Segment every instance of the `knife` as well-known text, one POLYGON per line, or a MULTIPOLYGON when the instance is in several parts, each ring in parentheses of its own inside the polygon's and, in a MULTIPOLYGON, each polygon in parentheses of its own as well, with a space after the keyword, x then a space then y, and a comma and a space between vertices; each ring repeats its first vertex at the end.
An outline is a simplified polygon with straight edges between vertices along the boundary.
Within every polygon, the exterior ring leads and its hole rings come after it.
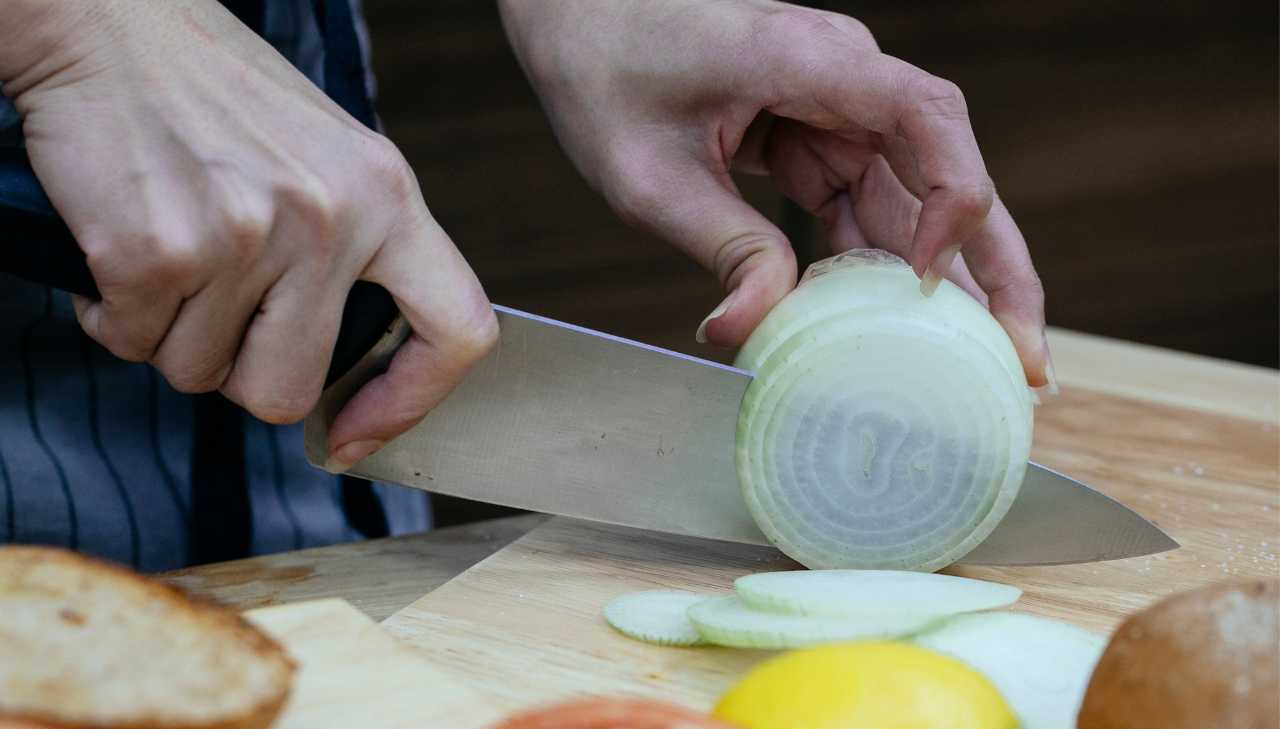
MULTIPOLYGON (((501 333, 497 347, 471 371, 461 385, 423 421, 350 469, 353 475, 506 506, 639 528, 753 544, 768 544, 749 513, 740 492, 734 459, 738 406, 753 376, 742 370, 496 305, 501 333)), ((1112 498, 1050 469, 1031 462, 1017 500, 996 530, 958 563, 976 565, 1047 565, 1120 559, 1165 551, 1179 546, 1160 529, 1112 498)), ((327 389, 306 423, 307 458, 316 466, 325 463, 327 429, 336 414, 359 387, 382 371, 410 329, 400 320, 352 370, 327 389)))
MULTIPOLYGON (((354 475, 507 506, 642 528, 754 544, 768 543, 745 508, 737 483, 734 448, 738 405, 752 377, 745 371, 495 305, 501 327, 500 342, 455 391, 421 423, 351 469, 354 475)), ((1031 462, 1017 500, 996 530, 959 563, 994 565, 1064 564, 1136 557, 1176 548, 1179 544, 1123 504, 1065 476, 1031 462)), ((21 152, 0 150, 0 270, 96 299, 99 295, 81 250, 53 208, 21 152)), ((327 426, 358 387, 380 372, 408 333, 389 294, 378 286, 358 281, 348 297, 322 400, 306 421, 306 456, 315 465, 324 464, 327 426)))

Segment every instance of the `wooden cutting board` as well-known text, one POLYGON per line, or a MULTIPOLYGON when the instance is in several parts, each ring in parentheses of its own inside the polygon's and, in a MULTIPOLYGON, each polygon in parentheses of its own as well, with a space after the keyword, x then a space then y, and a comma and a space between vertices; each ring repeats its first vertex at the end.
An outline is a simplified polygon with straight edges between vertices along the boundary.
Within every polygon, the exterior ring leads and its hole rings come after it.
MULTIPOLYGON (((706 648, 668 649, 647 646, 616 635, 600 618, 601 606, 621 592, 665 588, 727 593, 734 577, 751 572, 794 567, 774 550, 663 535, 556 518, 389 618, 383 627, 425 651, 438 664, 473 680, 508 709, 584 693, 625 693, 654 696, 704 708, 765 653, 706 648)), ((1037 413, 1035 460, 1085 481, 1153 519, 1184 546, 1171 553, 1108 563, 1032 568, 956 568, 953 573, 1016 584, 1026 592, 1016 609, 1063 619, 1099 632, 1109 631, 1122 617, 1164 595, 1221 580, 1280 574, 1280 500, 1277 437, 1273 404, 1230 399, 1225 407, 1199 408, 1197 398, 1214 401, 1211 378, 1199 378, 1176 399, 1146 397, 1140 387, 1125 389, 1075 386, 1043 405, 1037 413)), ((1258 375, 1263 386, 1254 397, 1276 399, 1275 375, 1258 375)), ((1172 376, 1143 371, 1141 377, 1172 376)))
POLYGON ((343 600, 328 599, 248 611, 244 616, 281 642, 300 666, 288 704, 272 729, 429 729, 435 727, 482 729, 498 718, 501 714, 463 680, 433 666, 428 658, 415 649, 397 642, 364 614, 343 600))

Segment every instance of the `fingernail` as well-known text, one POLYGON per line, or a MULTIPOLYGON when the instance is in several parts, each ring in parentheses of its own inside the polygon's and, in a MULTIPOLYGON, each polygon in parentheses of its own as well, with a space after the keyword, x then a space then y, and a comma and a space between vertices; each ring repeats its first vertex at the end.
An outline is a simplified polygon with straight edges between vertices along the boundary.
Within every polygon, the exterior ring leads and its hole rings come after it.
POLYGON ((1036 388, 1032 388, 1028 388, 1033 406, 1039 406, 1043 403, 1036 388))
POLYGON ((950 270, 954 261, 960 250, 960 245, 956 244, 944 248, 933 261, 921 279, 920 292, 927 297, 932 295, 950 270))
POLYGON ((362 440, 352 442, 341 446, 330 454, 323 467, 327 471, 331 473, 342 473, 350 469, 352 465, 380 449, 385 444, 381 441, 373 440, 362 440))
POLYGON ((1039 393, 1051 396, 1055 396, 1059 394, 1060 390, 1056 377, 1052 361, 1052 357, 1046 336, 1043 341, 1043 348, 1045 359, 1045 365, 1043 374, 1046 384, 1040 388, 1036 388, 1039 393))
POLYGON ((728 295, 700 324, 696 331, 695 336, 696 343, 707 344, 706 329, 710 321, 719 317, 728 311, 737 292, 736 290, 728 295))
POLYGON ((1047 394, 1056 396, 1061 392, 1058 384, 1052 363, 1050 362, 1046 365, 1044 373, 1047 383, 1043 389, 1047 394))

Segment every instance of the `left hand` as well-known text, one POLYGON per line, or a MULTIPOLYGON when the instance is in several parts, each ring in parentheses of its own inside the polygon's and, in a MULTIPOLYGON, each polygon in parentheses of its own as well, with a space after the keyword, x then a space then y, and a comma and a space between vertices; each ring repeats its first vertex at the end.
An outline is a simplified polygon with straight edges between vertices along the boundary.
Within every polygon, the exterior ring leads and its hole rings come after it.
POLYGON ((1031 385, 1042 386, 1052 377, 1044 335, 1043 293, 1021 233, 995 194, 972 131, 963 95, 955 85, 880 52, 868 29, 851 17, 763 0, 539 0, 505 0, 499 4, 514 49, 544 103, 560 141, 581 172, 624 219, 660 234, 717 275, 729 294, 697 331, 699 339, 724 346, 740 346, 773 305, 796 285, 796 261, 784 234, 739 196, 731 171, 770 175, 778 189, 825 222, 834 249, 877 246, 909 259, 928 293, 945 274, 986 304, 1012 337, 1031 385))

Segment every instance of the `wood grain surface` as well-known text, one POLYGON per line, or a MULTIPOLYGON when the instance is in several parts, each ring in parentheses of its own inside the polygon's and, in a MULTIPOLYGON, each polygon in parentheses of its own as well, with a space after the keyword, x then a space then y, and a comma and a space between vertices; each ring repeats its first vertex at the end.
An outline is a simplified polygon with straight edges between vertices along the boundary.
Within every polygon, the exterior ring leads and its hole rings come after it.
POLYGON ((541 515, 525 515, 399 537, 348 543, 190 568, 160 575, 165 580, 192 593, 241 609, 253 608, 333 597, 343 598, 374 620, 381 620, 496 551, 546 519, 541 515))
MULTIPOLYGON (((388 631, 424 649, 439 664, 463 674, 511 708, 581 693, 627 693, 668 697, 702 709, 763 654, 712 649, 656 649, 625 639, 610 630, 600 617, 601 606, 621 592, 662 588, 728 592, 734 576, 793 566, 776 551, 589 524, 557 517, 385 621, 388 631)), ((1039 568, 955 568, 952 573, 1016 584, 1026 592, 1016 609, 1062 619, 1105 633, 1126 615, 1167 594, 1219 581, 1280 573, 1280 472, 1280 447, 1274 420, 1238 417, 1167 403, 1168 398, 1136 399, 1067 384, 1062 394, 1042 405, 1037 414, 1035 460, 1079 478, 1122 501, 1161 526, 1184 546, 1173 552, 1115 562, 1039 568)), ((1278 384, 1273 374, 1256 396, 1275 398, 1278 384)))
POLYGON ((424 656, 390 637, 375 623, 344 600, 330 599, 257 609, 244 616, 281 642, 299 665, 289 702, 272 729, 428 729, 432 728, 477 729, 489 725, 501 715, 480 694, 455 677, 432 665, 424 656))

